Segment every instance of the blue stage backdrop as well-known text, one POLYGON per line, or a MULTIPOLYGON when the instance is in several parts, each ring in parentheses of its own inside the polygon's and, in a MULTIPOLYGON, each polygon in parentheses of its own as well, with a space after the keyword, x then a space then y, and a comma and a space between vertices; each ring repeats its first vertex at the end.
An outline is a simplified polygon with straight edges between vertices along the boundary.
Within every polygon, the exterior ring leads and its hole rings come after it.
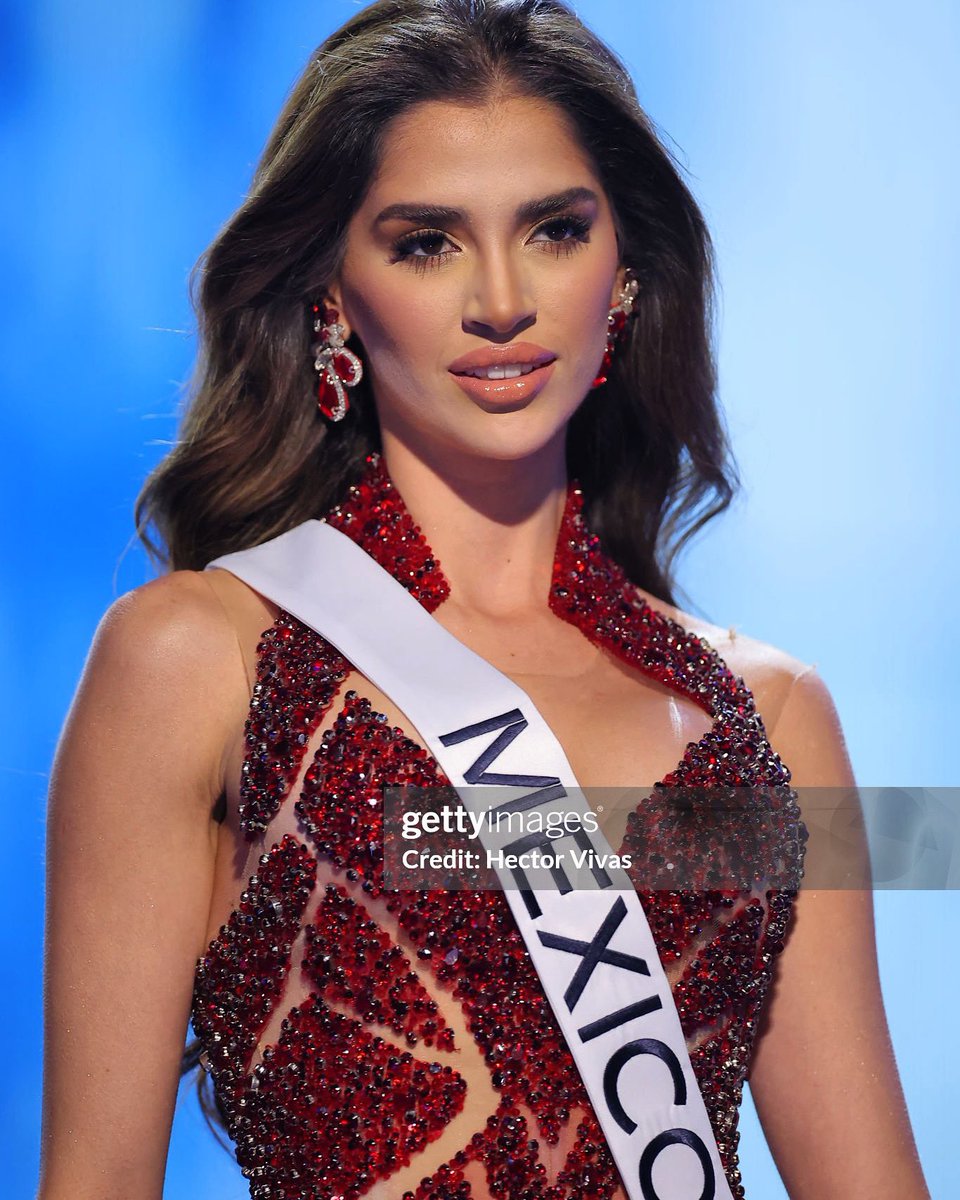
MULTIPOLYGON (((958 656, 950 605, 958 590, 958 304, 958 7, 949 0, 806 1, 580 0, 577 11, 627 59, 645 106, 686 170, 716 239, 722 288, 719 327, 722 395, 746 487, 739 503, 695 544, 684 563, 681 583, 705 615, 817 664, 837 701, 859 783, 952 786, 960 781, 950 754, 956 732, 958 656)), ((275 114, 312 49, 359 6, 346 0, 229 4, 205 0, 139 5, 110 0, 11 2, 0 8, 2 188, 2 373, 7 451, 2 479, 7 545, 1 600, 11 669, 3 695, 8 735, 1 761, 8 826, 7 897, 0 985, 8 1042, 0 1121, 5 1195, 29 1198, 36 1185, 41 1089, 41 951, 45 801, 50 759, 96 623, 114 597, 148 579, 151 569, 130 540, 132 503, 142 479, 175 438, 177 402, 195 350, 185 282, 192 263, 241 199, 275 114)), ((959 979, 951 948, 960 909, 955 892, 879 893, 876 908, 884 995, 914 1126, 933 1196, 956 1194, 952 1157, 959 1052, 949 1036, 959 979)), ((178 1102, 165 1200, 242 1200, 246 1182, 201 1122, 192 1093, 178 1102)), ((742 1164, 747 1196, 769 1200, 785 1197, 747 1095, 743 1112, 742 1164)), ((118 1027, 103 1086, 124 1069, 124 1030, 118 1027)))

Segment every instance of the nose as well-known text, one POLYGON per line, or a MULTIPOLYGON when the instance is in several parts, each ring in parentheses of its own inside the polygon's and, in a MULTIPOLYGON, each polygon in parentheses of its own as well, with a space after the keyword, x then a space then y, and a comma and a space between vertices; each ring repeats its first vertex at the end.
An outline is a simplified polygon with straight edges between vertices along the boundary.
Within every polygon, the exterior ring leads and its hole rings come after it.
POLYGON ((528 280, 520 265, 511 260, 510 254, 498 254, 478 260, 470 282, 464 304, 463 325, 466 331, 473 332, 492 340, 507 340, 536 321, 536 310, 528 280))

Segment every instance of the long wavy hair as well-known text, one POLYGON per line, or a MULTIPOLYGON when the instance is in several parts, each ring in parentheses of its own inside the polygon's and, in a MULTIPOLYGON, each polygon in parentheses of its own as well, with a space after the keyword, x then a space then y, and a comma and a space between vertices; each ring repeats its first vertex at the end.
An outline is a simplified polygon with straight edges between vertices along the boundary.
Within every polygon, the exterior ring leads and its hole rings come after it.
POLYGON ((567 472, 583 485, 586 518, 634 583, 675 605, 673 565, 691 536, 728 506, 739 482, 716 397, 713 345, 714 253, 704 219, 675 162, 642 109, 625 66, 560 0, 379 0, 356 14, 315 51, 283 108, 255 171, 249 194, 201 257, 190 278, 200 346, 175 447, 148 476, 134 506, 137 534, 153 558, 165 569, 199 569, 221 554, 259 543, 327 510, 340 500, 371 450, 380 449, 376 412, 366 379, 352 390, 350 412, 333 427, 317 413, 308 311, 342 262, 346 227, 372 181, 389 121, 422 100, 480 104, 504 92, 547 100, 564 109, 603 183, 614 214, 623 262, 634 267, 640 281, 637 314, 617 348, 608 383, 589 394, 568 425, 567 472))
MULTIPOLYGON (((341 266, 346 228, 375 174, 390 120, 422 101, 441 100, 481 105, 494 96, 517 95, 548 101, 564 111, 602 182, 614 214, 622 262, 633 267, 640 282, 637 314, 618 346, 606 385, 589 393, 567 427, 567 468, 582 483, 587 521, 633 582, 670 604, 675 604, 673 565, 680 550, 699 529, 728 506, 739 482, 717 401, 713 346, 714 262, 709 230, 678 166, 642 109, 624 63, 560 0, 378 0, 353 16, 315 51, 284 105, 255 171, 248 196, 201 257, 191 277, 191 298, 197 315, 199 351, 176 446, 149 475, 135 503, 136 534, 163 569, 200 569, 217 556, 267 540, 336 504, 380 442, 374 402, 365 380, 352 390, 348 416, 332 427, 317 413, 308 312, 341 266)), ((184 1056, 185 1071, 198 1062, 196 1042, 184 1056)))

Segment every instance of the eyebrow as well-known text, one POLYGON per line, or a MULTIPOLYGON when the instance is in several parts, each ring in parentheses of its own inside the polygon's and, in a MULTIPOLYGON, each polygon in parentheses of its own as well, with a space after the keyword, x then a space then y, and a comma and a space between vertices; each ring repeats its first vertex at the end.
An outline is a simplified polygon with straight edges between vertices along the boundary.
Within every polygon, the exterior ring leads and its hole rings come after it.
MULTIPOLYGON (((400 219, 422 224, 465 222, 468 214, 463 210, 439 205, 413 203, 395 203, 384 208, 374 219, 374 226, 390 220, 400 219)), ((531 222, 543 219, 562 211, 574 204, 582 202, 597 201, 597 192, 585 187, 577 186, 544 197, 523 202, 516 208, 516 215, 519 221, 531 222)))

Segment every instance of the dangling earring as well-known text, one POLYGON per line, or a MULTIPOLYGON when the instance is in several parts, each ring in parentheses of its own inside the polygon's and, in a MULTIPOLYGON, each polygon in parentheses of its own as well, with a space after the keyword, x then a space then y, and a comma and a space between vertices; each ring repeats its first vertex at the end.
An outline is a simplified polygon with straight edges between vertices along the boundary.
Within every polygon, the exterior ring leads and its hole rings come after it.
POLYGON ((628 317, 634 313, 636 299, 639 289, 639 283, 629 268, 625 273, 625 284, 619 295, 617 304, 610 309, 608 316, 608 327, 606 347, 599 373, 591 386, 595 388, 607 382, 607 372, 611 364, 615 345, 626 325, 628 317))
POLYGON ((341 421, 350 405, 344 388, 354 386, 362 379, 363 367, 361 360, 344 345, 345 327, 338 322, 339 312, 331 306, 313 304, 312 309, 314 315, 313 332, 319 335, 319 340, 313 345, 314 367, 320 376, 317 395, 319 409, 323 415, 333 422, 341 421))

